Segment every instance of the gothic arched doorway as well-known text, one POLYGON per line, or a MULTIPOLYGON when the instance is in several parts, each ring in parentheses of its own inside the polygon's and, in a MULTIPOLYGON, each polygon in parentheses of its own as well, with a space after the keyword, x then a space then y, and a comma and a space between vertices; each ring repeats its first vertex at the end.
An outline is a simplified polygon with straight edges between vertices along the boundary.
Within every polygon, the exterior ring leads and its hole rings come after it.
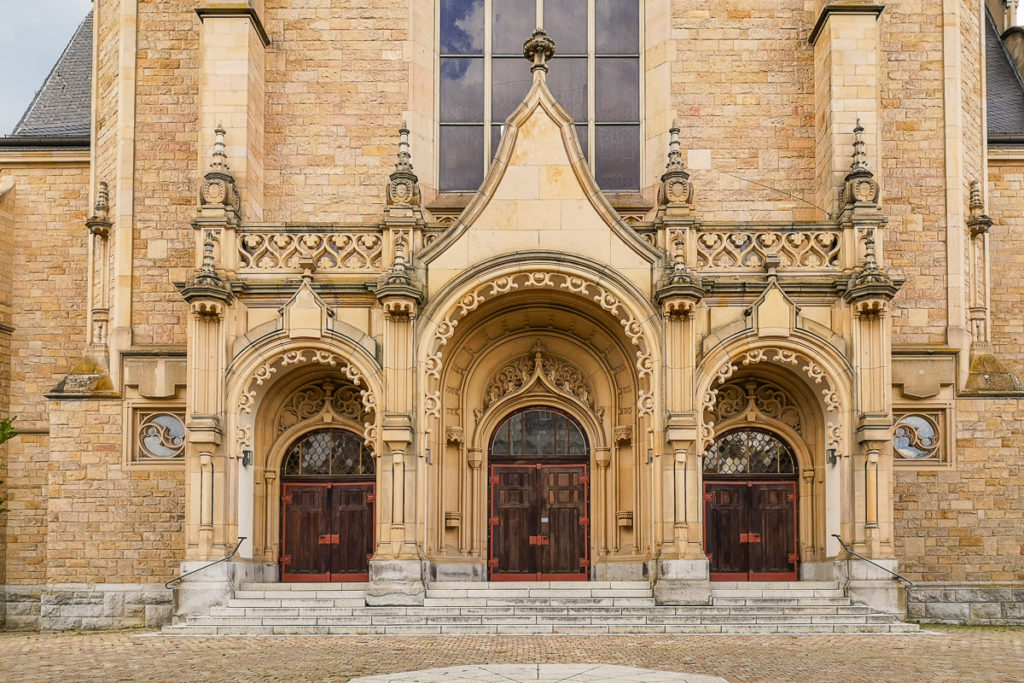
POLYGON ((798 553, 797 548, 797 458, 790 445, 769 430, 755 428, 739 428, 720 435, 704 453, 704 473, 705 550, 709 560, 711 580, 797 580, 798 553))
POLYGON ((586 580, 589 576, 589 449, 585 433, 577 421, 563 412, 547 407, 529 407, 507 416, 494 431, 489 444, 489 573, 491 580, 586 580))
POLYGON ((282 462, 281 541, 281 576, 283 581, 311 582, 320 581, 367 580, 368 562, 374 551, 375 462, 362 437, 348 430, 336 428, 320 428, 300 436, 289 447, 282 462))

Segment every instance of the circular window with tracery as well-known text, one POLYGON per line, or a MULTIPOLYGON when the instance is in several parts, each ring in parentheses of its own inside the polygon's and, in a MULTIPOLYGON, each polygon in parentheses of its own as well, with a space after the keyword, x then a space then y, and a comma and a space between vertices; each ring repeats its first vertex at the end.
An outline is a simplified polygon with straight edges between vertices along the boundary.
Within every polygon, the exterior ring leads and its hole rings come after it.
POLYGON ((938 458, 940 445, 940 431, 935 420, 925 415, 919 414, 908 414, 899 418, 894 427, 893 447, 896 455, 902 458, 911 460, 934 459, 938 458))
POLYGON ((794 476, 797 469, 797 460, 790 446, 772 433, 765 430, 753 429, 741 429, 728 432, 718 437, 706 450, 703 461, 703 471, 706 476, 732 476, 743 477, 757 475, 794 476))
POLYGON ((330 428, 309 432, 296 441, 288 450, 283 461, 282 470, 282 477, 317 477, 368 476, 375 474, 375 463, 372 452, 364 443, 363 438, 353 432, 341 429, 330 428))

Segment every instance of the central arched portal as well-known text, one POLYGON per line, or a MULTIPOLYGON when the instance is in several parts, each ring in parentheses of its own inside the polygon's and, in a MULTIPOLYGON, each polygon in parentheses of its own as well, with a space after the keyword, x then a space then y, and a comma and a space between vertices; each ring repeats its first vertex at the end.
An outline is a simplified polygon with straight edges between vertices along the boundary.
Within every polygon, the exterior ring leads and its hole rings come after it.
POLYGON ((774 433, 765 429, 745 427, 728 431, 717 438, 707 450, 704 459, 705 546, 712 580, 796 580, 798 559, 797 546, 797 458, 789 444, 774 433))
POLYGON ((488 565, 491 580, 586 580, 589 576, 589 448, 584 430, 573 417, 550 407, 533 406, 518 411, 506 417, 495 430, 489 442, 489 542, 488 565))

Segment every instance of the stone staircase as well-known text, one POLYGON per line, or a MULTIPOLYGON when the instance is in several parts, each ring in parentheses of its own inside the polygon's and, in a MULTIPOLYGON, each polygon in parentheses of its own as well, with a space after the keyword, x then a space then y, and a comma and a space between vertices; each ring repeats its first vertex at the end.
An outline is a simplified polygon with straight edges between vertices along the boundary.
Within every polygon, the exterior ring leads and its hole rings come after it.
POLYGON ((852 604, 835 582, 715 582, 710 606, 656 606, 648 582, 593 581, 589 582, 454 582, 429 584, 423 606, 397 607, 365 606, 365 583, 255 583, 243 584, 226 606, 211 608, 208 616, 190 616, 185 622, 163 628, 167 635, 494 635, 727 634, 905 633, 918 632, 918 625, 903 623, 896 616, 872 612, 871 608, 852 604))

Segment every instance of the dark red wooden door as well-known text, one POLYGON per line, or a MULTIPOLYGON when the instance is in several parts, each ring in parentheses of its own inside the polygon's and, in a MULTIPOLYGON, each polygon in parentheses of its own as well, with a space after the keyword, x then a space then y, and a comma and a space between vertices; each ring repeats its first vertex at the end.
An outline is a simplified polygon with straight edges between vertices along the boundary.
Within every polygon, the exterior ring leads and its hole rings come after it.
POLYGON ((779 483, 757 483, 750 487, 751 502, 749 524, 750 541, 748 545, 750 558, 750 579, 755 580, 787 580, 796 579, 796 482, 779 483))
POLYGON ((705 515, 705 549, 709 559, 711 580, 796 580, 797 576, 796 482, 753 481, 706 481, 704 487, 705 515))
POLYGON ((728 483, 706 482, 705 487, 705 518, 706 540, 705 549, 709 559, 712 578, 724 580, 746 580, 748 576, 748 544, 738 542, 748 523, 748 486, 744 483, 728 483))
POLYGON ((532 465, 494 465, 491 469, 491 499, 489 566, 492 580, 585 580, 589 573, 588 465, 532 465))
POLYGON ((331 580, 368 580, 368 562, 373 553, 374 495, 374 483, 335 483, 331 488, 332 544, 331 549, 331 580))
POLYGON ((368 576, 368 561, 373 552, 374 530, 374 484, 370 482, 336 483, 287 483, 283 484, 282 507, 282 537, 281 576, 283 581, 325 581, 366 580, 368 576))
POLYGON ((320 542, 330 531, 329 506, 330 484, 300 484, 284 483, 282 499, 283 516, 281 562, 283 581, 311 581, 326 580, 330 572, 330 545, 320 542))

